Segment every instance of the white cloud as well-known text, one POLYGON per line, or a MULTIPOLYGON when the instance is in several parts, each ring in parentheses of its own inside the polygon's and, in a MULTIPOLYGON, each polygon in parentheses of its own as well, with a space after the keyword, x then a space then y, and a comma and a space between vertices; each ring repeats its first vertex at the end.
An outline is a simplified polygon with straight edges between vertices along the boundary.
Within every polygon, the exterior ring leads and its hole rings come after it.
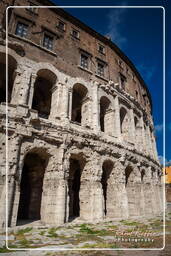
POLYGON ((154 66, 149 66, 142 64, 138 65, 137 64, 137 68, 142 75, 145 79, 147 81, 151 80, 151 79, 153 76, 156 70, 156 67, 154 66))
POLYGON ((171 160, 170 160, 166 162, 166 166, 171 166, 171 160))
POLYGON ((163 165, 164 165, 165 162, 166 164, 167 159, 162 156, 159 155, 158 158, 162 166, 163 165))
POLYGON ((155 125, 155 131, 158 132, 162 132, 163 130, 163 124, 157 124, 159 125, 155 125))
MULTIPOLYGON (((120 46, 121 46, 127 42, 127 40, 122 31, 122 25, 125 19, 125 14, 127 10, 126 8, 113 8, 109 13, 107 17, 108 19, 107 33, 106 33, 112 40, 112 41, 120 46)), ((124 2, 120 5, 122 6, 126 6, 127 5, 126 2, 124 2)))
POLYGON ((170 166, 171 164, 171 160, 168 160, 162 156, 158 156, 159 162, 160 160, 161 165, 164 165, 165 163, 165 166, 170 166))

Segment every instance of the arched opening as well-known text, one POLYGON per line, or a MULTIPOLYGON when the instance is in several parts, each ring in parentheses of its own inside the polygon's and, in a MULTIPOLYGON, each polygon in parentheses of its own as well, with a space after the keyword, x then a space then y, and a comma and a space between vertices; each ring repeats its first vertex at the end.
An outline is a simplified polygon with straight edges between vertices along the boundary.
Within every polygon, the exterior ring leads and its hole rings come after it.
POLYGON ((45 170, 48 162, 48 157, 47 153, 43 151, 44 152, 31 152, 27 154, 24 160, 24 162, 20 186, 20 197, 18 211, 17 221, 18 225, 21 221, 29 221, 42 219, 41 218, 40 212, 41 208, 41 203, 43 186, 43 182, 45 170))
POLYGON ((72 220, 80 216, 80 199, 79 195, 80 189, 81 176, 83 169, 85 165, 85 161, 82 156, 78 155, 72 155, 70 159, 70 166, 68 182, 68 186, 69 204, 69 220, 72 220))
POLYGON ((162 173, 160 169, 158 169, 157 172, 157 174, 159 182, 161 182, 162 173))
POLYGON ((37 110, 40 117, 48 119, 50 113, 51 107, 52 89, 56 82, 57 78, 55 74, 51 71, 46 69, 43 69, 38 71, 37 76, 34 87, 34 92, 32 104, 32 109, 37 110))
POLYGON ((125 170, 125 186, 129 185, 132 181, 133 183, 133 179, 131 173, 133 174, 133 170, 132 167, 128 166, 127 166, 125 170))
MULTIPOLYGON (((2 102, 6 102, 6 57, 5 53, 0 53, 0 68, 1 72, 0 87, 0 103, 2 102)), ((13 87, 14 82, 16 74, 15 75, 15 71, 17 67, 17 63, 15 59, 11 56, 9 54, 8 59, 8 104, 11 100, 11 99, 13 87)))
POLYGON ((111 102, 110 101, 107 97, 103 96, 102 96, 100 100, 100 123, 101 131, 106 132, 108 132, 108 127, 110 131, 110 122, 112 121, 109 112, 111 106, 111 102))
POLYGON ((141 181, 143 184, 144 180, 145 172, 144 168, 141 172, 141 181))
POLYGON ((108 160, 104 162, 102 167, 103 173, 102 171, 102 176, 101 181, 103 193, 104 203, 104 212, 105 216, 107 215, 108 207, 108 201, 107 203, 108 197, 108 190, 110 174, 111 174, 113 167, 113 162, 109 160, 108 160))
POLYGON ((120 121, 121 133, 123 137, 125 140, 129 140, 129 119, 127 111, 124 107, 121 107, 120 112, 120 121))
POLYGON ((138 124, 138 118, 135 116, 134 118, 135 128, 137 128, 138 124))
POLYGON ((71 119, 72 121, 77 123, 81 124, 85 123, 82 121, 86 119, 88 115, 88 111, 87 106, 83 106, 85 105, 86 98, 88 91, 86 87, 81 84, 75 84, 73 87, 72 104, 72 112, 71 119))

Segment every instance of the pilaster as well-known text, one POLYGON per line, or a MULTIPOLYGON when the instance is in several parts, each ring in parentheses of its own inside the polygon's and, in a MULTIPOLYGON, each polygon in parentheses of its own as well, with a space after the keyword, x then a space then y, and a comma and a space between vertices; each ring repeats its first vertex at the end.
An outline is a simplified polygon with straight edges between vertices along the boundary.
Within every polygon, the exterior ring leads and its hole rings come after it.
POLYGON ((115 96, 114 101, 114 131, 116 138, 117 136, 120 141, 121 139, 121 132, 120 117, 120 112, 119 101, 118 96, 115 96))
POLYGON ((36 74, 31 74, 29 87, 29 91, 27 99, 28 102, 27 103, 30 109, 31 107, 32 109, 32 104, 34 92, 34 87, 37 76, 36 74))
POLYGON ((93 94, 92 99, 92 116, 93 128, 96 132, 100 131, 100 111, 99 107, 100 103, 99 105, 98 92, 98 88, 99 84, 96 82, 94 82, 92 86, 92 96, 93 94))
POLYGON ((130 120, 129 135, 130 135, 129 138, 132 143, 135 143, 135 128, 134 115, 133 108, 130 108, 129 112, 130 120))

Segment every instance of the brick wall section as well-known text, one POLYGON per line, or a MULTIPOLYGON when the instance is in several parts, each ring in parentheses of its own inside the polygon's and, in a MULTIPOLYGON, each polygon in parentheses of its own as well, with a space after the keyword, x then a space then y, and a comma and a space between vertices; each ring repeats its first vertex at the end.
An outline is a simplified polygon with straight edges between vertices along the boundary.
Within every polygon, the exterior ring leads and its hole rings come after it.
MULTIPOLYGON (((61 15, 61 10, 53 9, 39 9, 36 15, 23 8, 24 9, 15 9, 12 14, 9 24, 9 33, 15 34, 17 21, 22 19, 28 22, 29 26, 29 33, 26 41, 22 43, 26 52, 26 57, 38 62, 45 61, 49 62, 55 66, 59 70, 75 77, 82 77, 87 80, 96 78, 95 79, 103 84, 107 84, 110 79, 116 83, 119 83, 119 73, 122 73, 126 78, 125 91, 138 100, 140 104, 144 106, 149 114, 151 110, 149 97, 146 97, 146 104, 144 104, 144 95, 148 94, 146 90, 142 85, 135 73, 129 66, 111 47, 100 40, 99 37, 94 34, 89 32, 89 27, 87 31, 78 25, 77 22, 72 19, 68 20, 68 16, 64 17, 63 12, 61 15), (31 42, 35 43, 37 46, 42 45, 43 31, 46 30, 50 31, 54 36, 54 44, 53 49, 54 55, 43 49, 32 45, 31 42), (80 64, 80 49, 82 49, 93 55, 90 59, 90 69, 92 74, 82 70, 78 67, 80 64), (96 76, 97 64, 96 57, 108 63, 105 69, 105 80, 96 76), (66 30, 62 33, 57 27, 58 19, 60 19, 66 23, 66 30), (79 31, 80 35, 80 40, 76 39, 71 36, 72 27, 79 31), (99 43, 105 46, 105 54, 99 53, 98 48, 99 43)), ((29 5, 29 1, 25 0, 15 0, 15 5, 21 6, 24 5, 29 5)), ((21 43, 22 38, 15 38, 15 41, 21 43)))

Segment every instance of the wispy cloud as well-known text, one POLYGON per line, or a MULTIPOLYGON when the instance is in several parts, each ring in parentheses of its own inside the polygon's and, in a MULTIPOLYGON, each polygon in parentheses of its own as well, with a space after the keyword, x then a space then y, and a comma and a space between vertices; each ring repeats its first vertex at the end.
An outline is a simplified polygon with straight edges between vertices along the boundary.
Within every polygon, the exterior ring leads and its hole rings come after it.
MULTIPOLYGON (((112 41, 121 47, 121 46, 127 42, 127 39, 124 34, 122 30, 122 26, 125 22, 125 15, 127 11, 127 9, 125 8, 114 8, 109 12, 107 16, 108 20, 107 33, 105 34, 110 37, 112 41)), ((122 2, 121 5, 121 6, 125 6, 127 5, 126 2, 122 2)))
POLYGON ((142 64, 138 65, 137 64, 137 68, 142 75, 145 79, 146 81, 150 81, 154 74, 155 74, 156 68, 155 66, 149 66, 142 64))
POLYGON ((171 164, 171 160, 167 160, 169 159, 162 157, 164 156, 159 155, 161 156, 158 156, 159 162, 160 160, 161 165, 164 165, 165 163, 165 166, 170 166, 171 164))
POLYGON ((158 132, 162 132, 163 130, 163 124, 157 124, 159 125, 155 125, 155 131, 158 132))
POLYGON ((169 131, 171 131, 171 123, 166 123, 165 126, 165 128, 163 124, 159 124, 155 125, 155 132, 158 133, 163 132, 164 128, 166 132, 169 131))
POLYGON ((165 165, 163 164, 166 163, 166 158, 162 157, 164 156, 159 155, 158 158, 160 162, 161 165, 165 165))

